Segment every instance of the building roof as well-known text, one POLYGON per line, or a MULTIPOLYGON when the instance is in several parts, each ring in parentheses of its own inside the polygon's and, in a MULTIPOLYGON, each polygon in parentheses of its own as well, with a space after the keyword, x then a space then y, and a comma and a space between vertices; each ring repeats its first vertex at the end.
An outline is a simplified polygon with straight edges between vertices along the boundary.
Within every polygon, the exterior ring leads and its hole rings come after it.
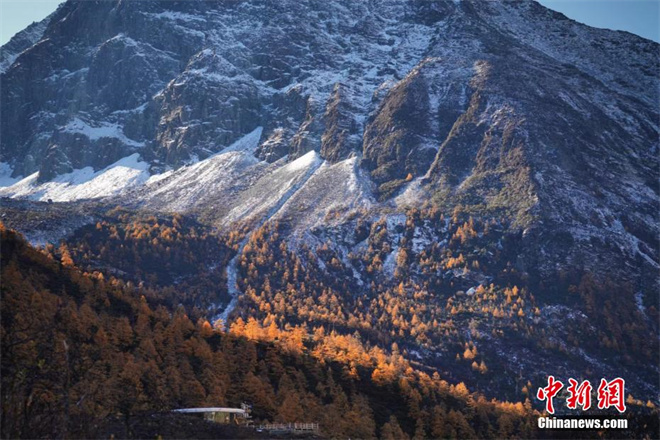
POLYGON ((172 412, 187 413, 213 413, 217 412, 228 413, 233 413, 244 414, 247 412, 243 409, 239 408, 214 407, 213 407, 207 408, 192 408, 176 409, 172 412))

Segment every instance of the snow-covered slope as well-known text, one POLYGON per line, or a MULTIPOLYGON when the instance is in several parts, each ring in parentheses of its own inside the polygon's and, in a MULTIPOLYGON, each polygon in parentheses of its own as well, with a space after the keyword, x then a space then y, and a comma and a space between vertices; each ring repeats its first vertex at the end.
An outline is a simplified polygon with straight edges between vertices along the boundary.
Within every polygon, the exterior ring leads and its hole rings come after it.
POLYGON ((247 184, 253 174, 264 168, 266 164, 260 162, 254 157, 253 153, 257 146, 263 128, 259 127, 237 141, 218 154, 193 164, 152 176, 146 183, 144 187, 133 192, 125 199, 127 203, 137 203, 143 206, 172 211, 186 211, 208 203, 212 198, 225 193, 230 193, 247 184))
POLYGON ((272 164, 258 160, 254 155, 263 129, 259 126, 251 132, 213 156, 179 169, 150 174, 148 164, 136 153, 121 160, 102 170, 95 172, 89 167, 61 175, 49 182, 38 183, 36 173, 20 180, 9 177, 10 169, 5 163, 0 170, 3 174, 0 196, 41 201, 65 202, 92 199, 169 212, 196 212, 203 210, 217 220, 219 225, 229 226, 241 220, 283 219, 306 227, 323 223, 331 213, 346 214, 356 209, 367 210, 375 203, 371 191, 371 184, 359 167, 358 157, 354 157, 335 164, 324 162, 314 150, 288 163, 285 158, 272 164))
POLYGON ((14 183, 10 181, 4 181, 13 184, 0 188, 0 197, 25 198, 29 200, 63 202, 90 199, 106 198, 117 195, 133 187, 143 185, 149 178, 149 164, 141 160, 137 153, 122 159, 102 170, 95 172, 91 166, 61 175, 49 182, 41 183, 37 182, 38 172, 14 183))
POLYGON ((366 212, 373 208, 376 203, 373 197, 372 184, 359 167, 357 156, 334 164, 324 162, 296 193, 282 207, 274 218, 296 226, 301 230, 343 222, 348 214, 359 212, 366 212))

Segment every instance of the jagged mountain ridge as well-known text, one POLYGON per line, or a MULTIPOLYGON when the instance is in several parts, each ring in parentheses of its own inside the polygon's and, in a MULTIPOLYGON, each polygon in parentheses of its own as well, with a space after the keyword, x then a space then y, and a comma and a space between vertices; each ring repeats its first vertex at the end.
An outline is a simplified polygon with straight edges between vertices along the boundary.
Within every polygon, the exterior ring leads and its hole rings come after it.
MULTIPOLYGON (((125 147, 139 148, 143 142, 150 144, 144 158, 178 166, 196 156, 205 157, 261 125, 266 127, 264 140, 278 136, 280 141, 263 144, 257 155, 272 162, 288 153, 293 158, 312 149, 321 150, 321 137, 325 135, 324 157, 336 162, 361 146, 352 138, 365 133, 363 147, 368 165, 375 160, 383 167, 387 158, 371 156, 371 143, 382 144, 378 136, 379 119, 396 120, 396 109, 406 103, 401 98, 427 95, 441 107, 430 109, 423 99, 413 105, 421 112, 440 111, 439 121, 427 122, 428 117, 414 118, 418 124, 397 145, 408 145, 427 137, 431 147, 438 147, 459 115, 467 109, 466 87, 475 73, 475 62, 514 61, 513 65, 547 62, 559 52, 550 36, 525 28, 530 21, 557 28, 552 32, 580 36, 586 28, 573 22, 564 23, 549 11, 532 2, 457 3, 451 2, 366 2, 357 4, 302 2, 295 8, 258 2, 191 2, 187 4, 125 2, 69 3, 57 11, 40 42, 25 53, 4 76, 7 104, 26 98, 20 94, 20 80, 42 83, 46 96, 58 95, 59 104, 70 102, 65 115, 33 114, 47 109, 47 99, 38 99, 24 112, 3 120, 9 148, 3 154, 14 163, 19 152, 38 153, 33 164, 26 158, 15 164, 15 174, 28 174, 41 169, 43 181, 59 171, 44 164, 44 151, 55 144, 70 140, 61 132, 82 135, 71 152, 79 152, 89 134, 74 124, 76 117, 95 128, 114 123, 127 135, 116 151, 106 157, 67 157, 74 169, 90 165, 98 169, 120 159, 125 147), (87 33, 101 14, 109 14, 102 29, 87 33), (40 144, 28 136, 37 129, 51 135, 40 144), (26 65, 46 66, 42 71, 25 72, 26 65), (347 139, 335 139, 339 127, 349 135, 347 139), (342 154, 342 145, 348 142, 354 145, 342 154), (76 57, 63 56, 67 50, 80 54, 76 57), (533 38, 521 41, 524 32, 530 32, 533 38)), ((608 82, 608 87, 631 98, 655 105, 653 44, 633 36, 590 30, 596 50, 563 44, 560 61, 589 60, 573 64, 573 69, 608 82), (609 65, 629 47, 640 53, 630 61, 641 68, 609 65), (596 56, 608 61, 597 64, 591 61, 596 56)), ((494 82, 501 84, 504 79, 498 71, 494 82)), ((558 72, 569 78, 578 72, 558 72)), ((413 108, 405 108, 401 113, 410 114, 413 108)), ((107 143, 113 136, 99 137, 107 143)), ((513 99, 508 89, 506 99, 513 99)))
MULTIPOLYGON (((119 123, 128 137, 138 142, 156 141, 150 148, 153 158, 177 166, 197 155, 203 157, 261 125, 271 125, 264 135, 270 138, 274 131, 285 133, 284 141, 292 144, 293 155, 298 155, 320 145, 319 120, 325 105, 325 96, 343 76, 341 70, 360 69, 351 75, 358 79, 377 65, 361 66, 363 58, 389 56, 400 65, 370 82, 374 88, 395 73, 402 76, 421 58, 423 47, 415 38, 423 34, 412 20, 394 31, 402 33, 398 41, 392 40, 380 51, 378 45, 363 44, 366 54, 355 59, 349 37, 365 40, 380 33, 379 29, 361 25, 377 6, 392 19, 405 9, 403 3, 392 2, 390 6, 359 4, 349 10, 340 3, 303 3, 294 8, 270 2, 199 2, 181 4, 145 2, 103 2, 99 4, 70 3, 62 7, 49 30, 61 37, 64 33, 71 46, 78 44, 88 50, 75 49, 79 57, 57 57, 58 46, 48 34, 5 75, 6 98, 11 100, 12 78, 19 76, 29 57, 40 58, 39 50, 47 52, 39 64, 53 63, 52 69, 74 81, 70 88, 60 82, 55 85, 63 99, 78 103, 73 113, 81 113, 84 121, 98 127, 98 122, 119 123), (87 32, 101 14, 107 14, 106 27, 95 32, 87 32), (333 30, 335 17, 355 17, 333 30), (395 41, 401 45, 401 55, 389 54, 395 41), (136 118, 129 113, 124 123, 120 113, 134 110, 141 115, 136 118), (330 31, 318 32, 315 23, 326 23, 330 31), (299 23, 307 23, 307 28, 299 29, 299 23), (100 110, 99 115, 85 115, 100 110), (315 128, 310 136, 305 132, 315 128)), ((59 142, 25 146, 26 133, 17 126, 17 139, 13 143, 11 126, 6 123, 5 128, 12 146, 23 145, 21 151, 38 151, 37 164, 26 163, 17 173, 27 174, 41 168, 43 180, 68 168, 50 169, 42 164, 43 150, 59 142)), ((74 168, 106 166, 122 157, 124 150, 111 157, 72 158, 62 152, 74 168)), ((274 161, 290 151, 278 149, 276 141, 258 154, 274 161)), ((44 113, 45 120, 39 122, 51 130, 72 120, 68 114, 59 122, 44 113)), ((368 91, 359 98, 368 101, 371 95, 368 91)), ((37 72, 30 80, 42 79, 37 72)), ((16 115, 15 123, 24 115, 16 115)))
MULTIPOLYGON (((569 229, 555 252, 575 241, 588 242, 606 230, 625 254, 652 268, 657 267, 657 141, 658 131, 657 44, 628 34, 587 28, 533 2, 424 1, 296 2, 295 7, 280 2, 69 2, 62 6, 47 22, 42 40, 21 54, 3 76, 3 106, 20 111, 2 111, 3 157, 17 176, 39 172, 19 190, 3 190, 5 196, 29 195, 33 186, 89 165, 96 170, 123 164, 122 158, 137 153, 146 164, 134 166, 115 187, 143 184, 151 174, 206 158, 262 126, 254 156, 278 167, 314 150, 330 165, 356 156, 359 167, 349 178, 368 182, 372 193, 358 200, 389 199, 407 187, 417 200, 435 199, 451 204, 482 205, 505 214, 527 232, 569 229), (408 185, 409 178, 424 178, 408 185)), ((211 203, 205 194, 194 203, 211 203)), ((552 246, 553 238, 536 239, 552 246)))
POLYGON ((33 23, 25 29, 17 34, 8 42, 2 47, 2 51, 0 53, 0 72, 4 72, 24 50, 28 49, 33 46, 36 42, 40 40, 49 21, 48 19, 33 23))

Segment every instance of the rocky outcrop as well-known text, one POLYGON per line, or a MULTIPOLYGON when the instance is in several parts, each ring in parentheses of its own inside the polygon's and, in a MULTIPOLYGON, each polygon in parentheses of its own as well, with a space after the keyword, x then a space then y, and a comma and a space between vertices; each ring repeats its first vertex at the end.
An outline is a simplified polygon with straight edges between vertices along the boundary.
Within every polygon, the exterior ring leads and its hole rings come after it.
POLYGON ((167 85, 165 89, 155 99, 158 105, 159 120, 153 149, 157 158, 170 165, 178 166, 194 158, 203 158, 229 144, 239 136, 246 134, 262 123, 262 98, 260 91, 253 78, 240 71, 220 55, 211 49, 205 49, 193 57, 184 71, 167 85))
POLYGON ((351 102, 350 92, 346 86, 337 82, 326 106, 326 108, 323 119, 325 126, 325 130, 322 136, 321 143, 321 156, 332 164, 348 158, 353 153, 359 149, 361 142, 358 125, 355 116, 356 110, 351 102))
POLYGON ((435 154, 433 149, 425 148, 424 139, 430 132, 430 106, 426 83, 423 77, 417 73, 413 73, 395 86, 387 95, 371 120, 365 127, 363 164, 371 173, 372 178, 379 186, 379 191, 385 196, 391 195, 409 176, 418 176, 427 170, 435 154))

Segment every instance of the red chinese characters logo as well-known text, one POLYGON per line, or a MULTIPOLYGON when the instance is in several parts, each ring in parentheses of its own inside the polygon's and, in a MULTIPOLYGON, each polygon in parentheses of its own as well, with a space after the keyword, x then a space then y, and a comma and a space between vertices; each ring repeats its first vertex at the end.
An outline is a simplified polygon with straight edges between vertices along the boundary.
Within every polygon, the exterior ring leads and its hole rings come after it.
POLYGON ((598 409, 606 409, 611 407, 615 407, 622 414, 626 409, 624 393, 625 395, 625 381, 621 378, 617 378, 609 382, 605 379, 602 379, 598 388, 598 409))
MULTIPOLYGON (((598 409, 607 409, 614 407, 621 413, 625 412, 626 408, 625 401, 625 379, 619 378, 609 381, 603 378, 597 390, 598 409)), ((593 388, 590 381, 586 380, 579 382, 572 378, 568 378, 569 385, 566 390, 568 394, 566 401, 568 408, 574 410, 579 408, 585 411, 591 408, 592 392, 593 388)), ((538 399, 545 402, 547 414, 555 414, 555 408, 553 400, 565 385, 560 381, 556 380, 554 376, 549 376, 547 386, 538 389, 537 394, 538 399)))
POLYGON ((546 401, 546 411, 550 414, 554 414, 555 410, 554 411, 553 399, 556 394, 563 388, 563 383, 555 380, 554 376, 548 376, 548 383, 547 387, 543 388, 539 388, 537 392, 537 399, 546 401))

